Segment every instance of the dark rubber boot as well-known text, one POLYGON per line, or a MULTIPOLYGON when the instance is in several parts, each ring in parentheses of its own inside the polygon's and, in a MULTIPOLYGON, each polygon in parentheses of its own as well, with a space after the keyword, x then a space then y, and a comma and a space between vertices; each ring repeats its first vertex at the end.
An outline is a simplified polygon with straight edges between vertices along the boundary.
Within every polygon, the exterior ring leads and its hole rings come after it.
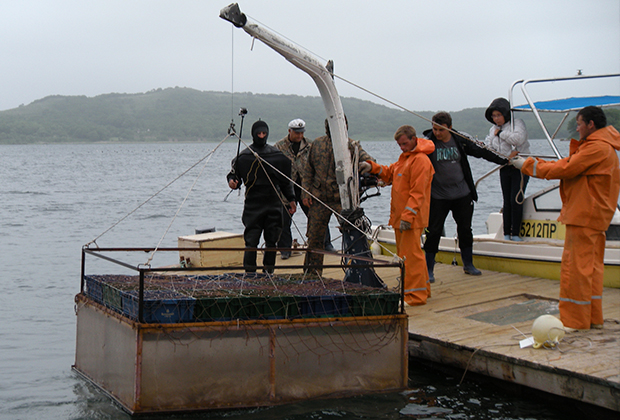
POLYGON ((429 280, 430 284, 435 282, 434 273, 435 257, 436 253, 425 253, 427 269, 428 270, 429 280))
POLYGON ((461 249, 461 255, 463 263, 463 269, 466 274, 473 275, 482 275, 481 271, 476 268, 473 264, 472 255, 472 248, 461 249))

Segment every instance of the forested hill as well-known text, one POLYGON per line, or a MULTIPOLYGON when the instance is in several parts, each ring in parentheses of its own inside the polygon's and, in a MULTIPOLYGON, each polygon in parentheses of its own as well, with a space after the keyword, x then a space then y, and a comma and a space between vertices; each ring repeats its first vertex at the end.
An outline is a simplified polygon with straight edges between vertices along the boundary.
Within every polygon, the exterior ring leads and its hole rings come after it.
MULTIPOLYGON (((308 96, 237 93, 233 96, 226 92, 205 92, 187 88, 176 87, 135 94, 106 94, 94 97, 78 96, 49 96, 24 106, 0 112, 0 144, 91 142, 217 141, 225 137, 233 117, 238 132, 240 128, 239 108, 244 106, 249 112, 245 119, 242 137, 249 140, 251 124, 260 118, 268 122, 270 129, 270 143, 275 142, 286 134, 288 121, 299 117, 307 122, 307 138, 315 138, 324 134, 324 122, 325 114, 321 98, 308 96)), ((343 98, 342 102, 349 121, 350 137, 361 140, 380 139, 391 140, 394 132, 401 124, 412 124, 420 134, 430 128, 430 123, 412 114, 367 101, 351 98, 343 98)), ((452 113, 454 128, 484 139, 491 125, 484 119, 484 108, 472 108, 452 113)), ((542 133, 532 119, 526 119, 530 138, 543 138, 542 133)), ((415 112, 429 119, 436 111, 415 112)), ((565 132, 558 137, 566 136, 565 132)))

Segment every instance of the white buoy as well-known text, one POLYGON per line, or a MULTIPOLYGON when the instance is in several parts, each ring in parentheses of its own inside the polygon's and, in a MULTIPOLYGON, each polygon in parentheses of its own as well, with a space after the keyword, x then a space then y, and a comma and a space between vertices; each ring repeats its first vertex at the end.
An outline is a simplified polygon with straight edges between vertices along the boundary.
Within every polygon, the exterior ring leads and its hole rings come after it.
POLYGON ((535 342, 533 346, 534 348, 547 347, 553 347, 558 344, 560 340, 564 337, 565 333, 563 324, 559 319, 552 315, 542 315, 535 320, 532 326, 532 335, 535 342))

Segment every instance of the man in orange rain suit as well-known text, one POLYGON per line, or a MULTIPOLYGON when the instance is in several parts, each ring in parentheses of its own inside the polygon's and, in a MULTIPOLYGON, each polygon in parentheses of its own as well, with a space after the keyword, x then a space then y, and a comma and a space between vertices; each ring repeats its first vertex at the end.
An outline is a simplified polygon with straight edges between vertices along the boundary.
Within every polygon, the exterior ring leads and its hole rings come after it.
POLYGON ((561 267, 560 290, 560 319, 569 331, 577 329, 583 330, 603 328, 602 296, 603 288, 604 255, 607 230, 615 212, 620 188, 620 176, 619 161, 616 150, 620 150, 620 134, 613 126, 607 126, 606 116, 600 108, 589 106, 580 110, 577 116, 577 129, 581 140, 571 140, 569 157, 553 162, 531 158, 525 159, 517 157, 510 162, 525 174, 539 178, 552 179, 560 179, 560 192, 563 204, 558 220, 566 225, 566 232, 561 267))
POLYGON ((371 166, 371 173, 378 174, 381 179, 388 184, 392 184, 391 201, 391 210, 389 223, 394 229, 396 237, 397 255, 405 260, 405 277, 404 281, 405 301, 409 306, 424 305, 430 295, 430 283, 425 261, 425 257, 421 247, 421 238, 424 228, 428 226, 430 202, 431 186, 434 170, 432 163, 427 155, 435 150, 434 143, 430 140, 417 138, 415 129, 411 126, 405 125, 397 130, 394 137, 402 151, 398 161, 388 166, 380 165, 374 162, 367 161, 371 166))

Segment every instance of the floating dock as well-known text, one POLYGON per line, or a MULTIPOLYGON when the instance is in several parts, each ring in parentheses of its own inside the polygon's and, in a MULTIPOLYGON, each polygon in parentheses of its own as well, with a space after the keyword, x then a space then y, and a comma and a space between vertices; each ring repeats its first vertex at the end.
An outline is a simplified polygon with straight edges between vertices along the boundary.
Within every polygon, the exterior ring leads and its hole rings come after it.
POLYGON ((555 349, 520 348, 519 342, 531 334, 532 323, 538 316, 548 313, 558 316, 559 281, 482 270, 482 276, 470 276, 463 273, 462 267, 436 263, 435 270, 436 281, 432 286, 432 295, 426 306, 407 308, 409 323, 409 356, 461 368, 466 372, 474 372, 620 412, 620 289, 605 288, 603 294, 604 329, 566 334, 555 349))

